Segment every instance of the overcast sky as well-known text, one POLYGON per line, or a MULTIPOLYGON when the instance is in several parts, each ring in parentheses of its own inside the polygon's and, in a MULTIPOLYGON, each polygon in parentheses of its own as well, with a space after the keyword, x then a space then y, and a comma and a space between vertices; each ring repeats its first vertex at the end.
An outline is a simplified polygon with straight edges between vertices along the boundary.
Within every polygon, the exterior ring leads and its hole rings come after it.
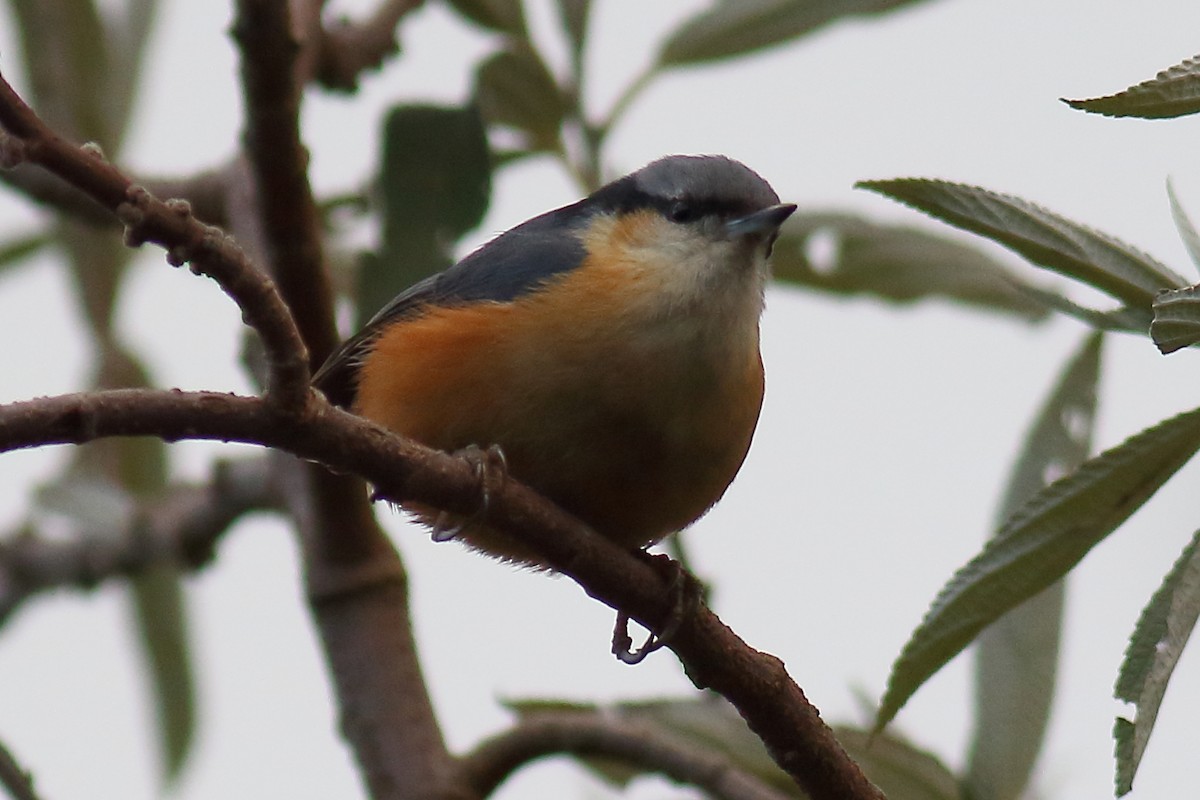
MULTIPOLYGON (((756 441, 741 475, 721 504, 686 534, 700 571, 716 584, 715 609, 750 644, 778 655, 828 720, 862 721, 857 693, 878 699, 892 661, 945 579, 975 553, 987 532, 1017 443, 1061 366, 1086 331, 1062 319, 1034 328, 933 303, 901 309, 772 289, 763 326, 769 390, 756 441)), ((899 14, 828 29, 802 45, 664 78, 640 98, 611 142, 609 168, 618 175, 668 152, 721 152, 747 162, 802 208, 836 207, 938 228, 915 213, 851 187, 859 179, 919 175, 975 183, 1024 197, 1138 245, 1189 277, 1195 275, 1170 221, 1164 182, 1171 175, 1185 204, 1200 216, 1199 121, 1110 120, 1070 110, 1056 98, 1111 94, 1199 51, 1200 10, 1184 0, 1137 4, 1112 0, 938 0, 899 14)), ((294 545, 281 524, 261 518, 241 524, 222 543, 218 564, 189 579, 201 707, 200 744, 180 786, 180 797, 357 797, 357 777, 339 737, 319 652, 304 610, 294 545)), ((537 696, 600 701, 687 695, 691 687, 666 651, 631 669, 607 654, 612 614, 566 580, 519 572, 428 537, 383 511, 411 567, 418 638, 438 709, 451 745, 465 749, 507 720, 498 699, 537 696)), ((109 585, 90 595, 44 596, 21 611, 0 636, 0 735, 34 772, 46 799, 156 797, 152 708, 147 704, 122 590, 109 585)), ((1145 602, 1198 524, 1192 465, 1085 561, 1071 582, 1061 692, 1040 779, 1047 796, 1072 800, 1112 795, 1112 686, 1128 634, 1145 602)), ((240 118, 226 3, 168 3, 126 163, 145 172, 181 172, 223 162, 236 147, 240 118)), ((405 25, 403 58, 352 99, 309 94, 304 123, 319 191, 357 187, 373 164, 379 109, 403 99, 459 101, 468 91, 471 65, 493 45, 432 2, 405 25)), ((212 283, 166 267, 160 253, 147 251, 124 298, 122 330, 166 386, 247 391, 236 365, 238 312, 212 283)), ((70 390, 87 376, 89 356, 59 269, 45 263, 0 280, 0 336, 6 343, 3 401, 70 390)), ((1145 338, 1119 337, 1108 341, 1096 444, 1105 448, 1171 414, 1197 406, 1196 352, 1162 358, 1145 338)), ((701 4, 612 1, 598 5, 593 28, 594 108, 604 109, 674 21, 701 4)), ((1194 712, 1200 697, 1194 654, 1179 665, 1133 797, 1173 797, 1194 780, 1194 712)), ((900 712, 898 728, 957 767, 966 745, 969 660, 960 658, 900 712)), ((578 194, 556 164, 539 160, 500 173, 491 212, 467 247, 578 194)), ((0 458, 0 524, 20 520, 27 488, 55 471, 62 452, 38 452, 0 458)), ((603 797, 597 785, 561 764, 529 769, 500 797, 603 797)), ((0 198, 0 236, 21 232, 36 216, 7 196, 0 198)), ((178 445, 181 474, 200 476, 215 445, 178 445)), ((534 2, 538 33, 556 40, 550 2, 534 2)), ((0 19, 0 70, 11 72, 14 59, 0 19)), ((634 797, 692 796, 648 782, 634 797)))

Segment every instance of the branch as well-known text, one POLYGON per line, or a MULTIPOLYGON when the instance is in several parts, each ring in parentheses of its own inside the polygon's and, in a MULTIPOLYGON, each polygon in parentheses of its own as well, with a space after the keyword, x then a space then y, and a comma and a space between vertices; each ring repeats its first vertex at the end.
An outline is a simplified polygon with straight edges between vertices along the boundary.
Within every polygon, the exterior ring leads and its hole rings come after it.
POLYGON ((0 743, 0 784, 6 788, 13 800, 41 800, 34 788, 33 780, 30 774, 22 768, 4 745, 0 743))
POLYGON ((152 565, 167 563, 197 567, 209 561, 218 539, 247 512, 280 508, 280 500, 264 458, 216 462, 211 481, 204 485, 182 485, 171 488, 164 498, 134 514, 131 528, 67 541, 41 537, 28 530, 0 540, 0 624, 6 621, 19 606, 39 592, 66 586, 88 589, 110 577, 140 573, 152 565))
POLYGON ((482 797, 487 797, 515 771, 537 759, 561 753, 614 759, 642 771, 660 773, 679 783, 693 785, 719 800, 786 800, 792 796, 778 791, 755 776, 738 768, 722 755, 676 739, 648 726, 589 712, 548 711, 530 715, 512 728, 482 743, 459 763, 469 783, 482 797))
MULTIPOLYGON (((220 232, 199 223, 184 210, 161 203, 90 151, 71 146, 48 130, 6 84, 0 79, 0 122, 17 140, 0 141, 0 164, 26 160, 46 166, 122 216, 131 240, 163 243, 174 262, 192 259, 196 269, 215 278, 241 306, 245 318, 264 338, 271 364, 270 394, 264 399, 219 394, 129 390, 60 396, 0 407, 0 450, 55 444, 80 444, 100 437, 150 435, 169 441, 192 438, 247 442, 281 450, 372 481, 380 497, 396 502, 412 501, 464 515, 478 512, 479 488, 474 468, 463 460, 419 446, 332 407, 308 389, 304 351, 290 317, 272 286, 220 232)), ((669 643, 695 685, 712 687, 732 702, 778 762, 815 800, 882 797, 847 756, 778 659, 750 648, 705 607, 684 618, 669 643)), ((587 593, 654 630, 663 630, 675 603, 674 595, 654 567, 600 536, 513 479, 489 500, 487 522, 525 541, 553 567, 577 581, 587 593)), ((346 627, 322 626, 328 656, 337 656, 337 636, 346 627)), ((337 591, 328 590, 325 608, 336 611, 337 591)), ((317 515, 332 513, 332 505, 317 498, 317 515)), ((331 518, 318 519, 325 532, 336 530, 331 518)), ((391 567, 390 580, 403 580, 402 568, 391 567)), ((384 546, 374 537, 357 543, 365 547, 384 546)), ((307 565, 329 566, 325 559, 308 557, 307 565)), ((372 561, 366 551, 351 566, 372 561)), ((340 686, 348 674, 334 670, 340 686)), ((329 547, 336 543, 317 541, 315 547, 329 547)))
MULTIPOLYGON (((19 164, 13 168, 0 173, 0 180, 39 204, 70 216, 89 225, 116 228, 119 224, 111 211, 83 192, 56 176, 30 164, 19 164)), ((225 204, 225 169, 210 169, 188 178, 164 177, 146 177, 133 182, 146 187, 154 196, 186 199, 191 204, 194 215, 199 219, 212 225, 224 225, 227 220, 225 204)))
MULTIPOLYGON (((360 481, 306 464, 303 470, 285 469, 298 488, 288 493, 289 509, 299 531, 310 607, 336 691, 344 735, 352 747, 371 795, 376 798, 425 798, 461 796, 458 788, 441 785, 452 766, 419 664, 408 604, 407 577, 399 556, 373 516, 360 481)), ((299 118, 303 67, 298 64, 299 47, 286 0, 238 0, 233 33, 240 47, 246 111, 245 150, 256 189, 255 235, 316 365, 339 343, 334 323, 332 292, 321 254, 322 244, 315 203, 307 177, 308 154, 300 139, 299 118)), ((296 2, 298 28, 319 28, 320 2, 296 2)), ((315 51, 315 38, 308 36, 307 61, 315 51)))
POLYGON ((328 89, 349 92, 357 90, 359 74, 368 70, 380 68, 386 58, 399 52, 396 28, 404 16, 421 6, 424 0, 381 0, 378 7, 370 17, 358 22, 342 19, 321 29, 315 80, 328 89))
POLYGON ((306 394, 309 375, 306 352, 289 312, 272 284, 220 230, 197 221, 185 202, 161 202, 143 187, 137 186, 100 155, 94 146, 76 147, 52 132, 0 76, 0 124, 10 135, 0 138, 0 166, 10 166, 23 161, 37 164, 77 187, 113 213, 126 225, 126 240, 132 247, 150 240, 168 250, 168 261, 175 265, 190 262, 194 271, 212 277, 237 303, 246 322, 260 335, 266 348, 270 370, 269 394, 284 405, 297 405, 306 394))
POLYGON ((312 360, 309 367, 319 366, 339 342, 334 322, 332 291, 323 262, 319 218, 307 174, 309 155, 300 138, 299 115, 301 92, 295 77, 295 59, 300 48, 291 32, 286 0, 239 0, 232 32, 240 47, 246 121, 244 144, 255 180, 258 217, 261 221, 268 268, 293 315, 312 360))
MULTIPOLYGON (((479 483, 473 467, 463 459, 426 448, 333 407, 315 395, 302 414, 286 411, 259 399, 212 393, 141 390, 118 390, 39 399, 0 407, 0 451, 54 444, 80 444, 104 436, 151 435, 170 441, 187 438, 239 441, 282 450, 340 471, 355 473, 372 482, 379 497, 396 503, 414 502, 466 515, 479 511, 479 483)), ((815 800, 883 797, 843 750, 776 657, 752 649, 705 607, 685 617, 668 644, 679 657, 693 683, 712 688, 730 700, 777 761, 815 800)), ((533 547, 551 566, 575 580, 588 594, 654 630, 663 630, 676 600, 663 578, 650 564, 599 535, 512 478, 488 498, 487 521, 533 547)))

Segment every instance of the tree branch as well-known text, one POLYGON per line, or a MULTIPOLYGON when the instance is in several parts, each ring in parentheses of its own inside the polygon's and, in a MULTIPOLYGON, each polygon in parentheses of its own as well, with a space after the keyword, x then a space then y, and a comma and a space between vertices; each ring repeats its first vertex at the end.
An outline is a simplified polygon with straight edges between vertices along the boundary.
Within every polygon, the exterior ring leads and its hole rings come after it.
POLYGON ((168 259, 174 266, 190 261, 194 271, 212 277, 237 303, 246 322, 260 335, 266 348, 270 370, 269 393, 283 405, 299 405, 307 393, 309 374, 305 349, 288 310, 272 284, 219 229, 204 224, 195 219, 186 203, 160 201, 143 188, 134 184, 93 148, 72 145, 50 130, 19 97, 7 82, 0 76, 0 123, 9 133, 0 140, 0 165, 12 165, 23 161, 35 163, 76 186, 114 213, 126 225, 126 240, 133 246, 150 240, 168 249, 168 259))
MULTIPOLYGON (((309 602, 337 694, 343 733, 353 748, 371 795, 376 798, 459 798, 468 796, 450 781, 452 760, 443 739, 419 665, 408 604, 407 577, 399 556, 373 516, 361 481, 305 464, 302 470, 280 465, 296 489, 286 494, 302 545, 309 602)), ((297 60, 300 51, 287 0, 238 0, 234 34, 240 46, 246 111, 245 149, 256 190, 256 236, 316 366, 339 342, 334 324, 332 292, 322 258, 321 232, 307 174, 308 154, 300 139, 299 114, 304 78, 297 60)), ((320 2, 297 3, 299 27, 319 29, 320 2)), ((316 38, 299 33, 308 46, 305 60, 311 62, 316 50, 316 38)))
POLYGON ((382 0, 371 16, 358 22, 341 19, 321 29, 315 76, 317 82, 329 89, 348 92, 357 91, 359 75, 364 71, 380 68, 387 57, 399 52, 396 28, 403 17, 422 5, 423 0, 382 0))
POLYGON ((460 762, 468 780, 481 796, 488 796, 513 773, 537 759, 557 754, 611 758, 643 771, 660 773, 679 783, 693 785, 719 800, 787 800, 791 795, 778 791, 755 776, 738 768, 720 754, 708 751, 691 742, 680 741, 648 726, 591 712, 547 711, 530 715, 513 727, 482 743, 460 762))
POLYGON ((172 488, 161 500, 134 513, 130 528, 66 541, 45 538, 28 529, 0 540, 0 624, 4 623, 23 603, 39 592, 67 586, 88 589, 113 576, 137 574, 151 566, 165 563, 198 567, 210 560, 217 541, 240 518, 250 511, 280 509, 280 500, 264 458, 216 462, 211 482, 203 485, 181 485, 172 488))
MULTIPOLYGON (((283 410, 260 399, 210 393, 142 390, 117 390, 55 397, 0 406, 0 451, 51 444, 79 444, 104 436, 152 435, 169 441, 192 438, 240 441, 282 450, 340 471, 357 473, 373 483, 380 498, 398 503, 411 501, 465 515, 478 512, 479 487, 474 468, 466 460, 425 448, 314 398, 303 415, 283 410)), ((750 648, 708 609, 701 607, 685 618, 667 645, 678 655, 694 684, 713 688, 730 700, 780 765, 816 800, 883 797, 845 752, 777 658, 750 648)), ((522 540, 592 596, 654 630, 662 630, 676 602, 664 579, 652 566, 599 535, 512 478, 489 496, 487 522, 522 540)))
POLYGON ((299 48, 290 28, 286 0, 239 0, 232 32, 240 47, 246 121, 244 144, 255 180, 257 201, 268 267, 296 321, 311 358, 310 368, 318 367, 339 342, 334 323, 332 291, 323 262, 319 220, 307 173, 309 155, 300 138, 299 117, 301 89, 295 78, 295 61, 299 48))
MULTIPOLYGON (((106 162, 50 133, 8 86, 0 80, 0 123, 18 139, 0 142, 0 163, 25 159, 46 166, 123 216, 133 241, 153 240, 167 247, 174 261, 193 259, 197 269, 219 280, 266 343, 272 366, 271 393, 264 399, 205 393, 129 390, 70 395, 0 406, 0 451, 49 444, 80 444, 100 437, 148 435, 168 440, 195 438, 248 442, 281 450, 372 481, 381 497, 397 502, 411 501, 465 515, 478 512, 479 488, 474 468, 463 460, 424 448, 328 405, 307 389, 305 365, 295 327, 269 281, 249 267, 241 253, 217 231, 202 225, 187 213, 157 201, 106 162)), ((684 618, 669 643, 695 685, 712 687, 732 702, 778 762, 815 800, 883 797, 848 757, 777 658, 752 649, 703 606, 684 618)), ((676 600, 663 578, 651 565, 599 536, 513 479, 489 499, 488 522, 526 542, 553 567, 577 581, 587 593, 654 630, 663 630, 676 600)), ((327 608, 352 597, 365 584, 350 582, 345 592, 326 591, 327 608)), ((338 638, 323 626, 328 655, 338 638)), ((331 505, 318 499, 317 515, 330 513, 331 505)), ((374 563, 366 552, 350 566, 374 563)), ((333 532, 332 519, 319 519, 322 529, 333 532)), ((383 546, 379 538, 371 538, 364 546, 383 546)), ((319 558, 305 560, 309 565, 325 563, 319 558)), ((359 750, 360 760, 373 755, 359 750)), ((371 784, 377 795, 383 784, 371 784)))
MULTIPOLYGON (((71 216, 75 219, 92 226, 117 228, 120 224, 111 211, 85 193, 55 175, 30 164, 19 164, 13 168, 0 173, 0 181, 41 205, 71 216)), ((227 220, 224 197, 225 169, 213 169, 200 172, 190 178, 164 177, 147 177, 134 182, 147 188, 154 196, 186 199, 197 218, 209 224, 223 226, 227 220)))

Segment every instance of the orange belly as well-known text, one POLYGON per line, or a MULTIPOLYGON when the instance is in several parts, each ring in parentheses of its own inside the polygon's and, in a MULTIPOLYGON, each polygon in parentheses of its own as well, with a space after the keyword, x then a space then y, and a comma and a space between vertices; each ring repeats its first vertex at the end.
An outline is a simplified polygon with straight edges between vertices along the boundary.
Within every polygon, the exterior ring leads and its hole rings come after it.
MULTIPOLYGON (((757 317, 752 331, 713 337, 709 321, 653 322, 653 329, 637 329, 646 322, 609 313, 606 294, 629 289, 591 277, 573 288, 576 272, 555 289, 553 304, 537 293, 510 303, 484 303, 458 308, 435 308, 394 324, 381 334, 360 370, 355 412, 417 441, 450 452, 470 446, 501 446, 511 475, 529 485, 613 541, 630 548, 644 546, 692 523, 721 497, 744 460, 757 421, 763 394, 763 373, 757 345, 757 317)), ((501 531, 470 524, 460 535, 470 545, 503 558, 536 564, 538 558, 501 531)), ((412 508, 424 521, 432 522, 432 511, 412 508)))

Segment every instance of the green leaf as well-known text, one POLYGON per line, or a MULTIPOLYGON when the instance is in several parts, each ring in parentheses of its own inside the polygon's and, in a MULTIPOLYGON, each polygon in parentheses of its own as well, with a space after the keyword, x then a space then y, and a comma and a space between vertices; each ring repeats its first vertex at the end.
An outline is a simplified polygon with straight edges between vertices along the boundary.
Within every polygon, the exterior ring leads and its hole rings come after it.
POLYGON ((106 27, 110 30, 109 40, 116 43, 111 49, 115 65, 108 77, 111 84, 111 113, 114 125, 123 133, 128 127, 132 109, 136 101, 140 80, 145 74, 144 63, 160 4, 159 0, 129 0, 121 15, 108 14, 106 27))
POLYGON ((1002 614, 1051 585, 1079 562, 1084 555, 1140 507, 1200 448, 1200 408, 1157 424, 1083 464, 1078 470, 1044 488, 1027 501, 1008 520, 983 551, 957 573, 943 589, 894 664, 885 695, 877 714, 876 729, 882 729, 921 685, 1002 614))
POLYGON ((935 296, 993 311, 1020 316, 1032 321, 1044 319, 1048 312, 1045 304, 1031 297, 1020 277, 980 249, 912 227, 880 224, 854 215, 831 212, 811 212, 794 215, 784 226, 772 256, 773 274, 778 281, 845 295, 865 294, 901 304, 935 296), (824 247, 825 254, 814 252, 824 247))
POLYGON ((1135 705, 1135 719, 1117 718, 1114 734, 1116 741, 1116 781, 1118 797, 1129 792, 1140 761, 1144 753, 1169 681, 1200 615, 1200 531, 1197 531, 1142 613, 1128 645, 1115 687, 1115 698, 1135 705))
POLYGON ((1200 284, 1185 288, 1162 292, 1155 298, 1153 306, 1153 320, 1150 326, 1151 337, 1162 354, 1169 354, 1200 341, 1200 284))
POLYGON ((402 290, 451 264, 455 242, 480 223, 490 201, 491 171, 485 128, 477 110, 472 107, 449 107, 414 105, 394 107, 387 116, 383 138, 381 181, 383 204, 383 238, 380 252, 366 257, 359 273, 357 290, 359 322, 364 323, 374 312, 402 290))
MULTIPOLYGON (((1064 585, 1060 580, 1010 611, 980 633, 975 649, 975 722, 966 778, 967 794, 974 800, 1017 800, 1022 797, 1042 745, 1054 695, 1062 620, 1064 585)), ((1001 522, 1017 510, 1021 504, 1045 486, 1051 476, 1073 472, 1088 456, 1094 426, 1102 334, 1089 335, 1079 353, 1068 362, 1059 381, 1036 418, 1015 465, 999 512, 1001 522)))
POLYGON ((1167 184, 1167 191, 1173 220, 1189 255, 1194 264, 1200 268, 1200 235, 1183 208, 1174 190, 1173 183, 1168 177, 1167 184))
POLYGON ((872 783, 881 789, 888 800, 960 800, 963 796, 958 779, 950 769, 933 754, 915 746, 904 738, 893 734, 876 734, 845 726, 835 726, 834 731, 850 757, 859 764, 872 783))
MULTIPOLYGON (((738 769, 755 777, 787 796, 805 797, 792 778, 777 766, 759 738, 753 734, 734 707, 718 695, 706 694, 697 699, 652 701, 601 706, 549 700, 533 700, 505 703, 525 719, 541 713, 575 714, 607 720, 637 723, 638 729, 691 749, 717 753, 738 769)), ((954 775, 932 755, 913 746, 899 736, 883 734, 872 737, 866 732, 846 726, 836 726, 834 731, 849 755, 860 764, 869 778, 892 800, 957 800, 961 797, 954 775)), ((583 756, 579 761, 603 779, 618 787, 645 773, 645 769, 627 762, 583 756)))
POLYGON ((1200 57, 1193 57, 1158 73, 1155 77, 1112 95, 1082 100, 1071 100, 1063 98, 1063 102, 1075 109, 1114 117, 1171 118, 1200 112, 1200 57))
POLYGON ((475 75, 474 100, 487 123, 515 128, 525 134, 524 148, 530 151, 557 152, 560 148, 560 130, 568 104, 551 73, 537 53, 527 45, 511 40, 507 49, 497 52, 479 65, 475 75))
POLYGON ((1128 305, 1148 309, 1159 290, 1187 285, 1184 280, 1158 261, 1116 239, 1078 224, 1022 199, 967 185, 928 179, 897 179, 859 182, 857 186, 888 196, 948 223, 991 239, 1014 250, 1035 264, 1091 285, 1128 305))
POLYGON ((571 49, 572 62, 576 65, 576 71, 579 72, 582 64, 582 56, 586 41, 591 4, 591 0, 557 0, 557 5, 560 21, 565 32, 571 49))
POLYGON ((526 34, 526 24, 521 0, 447 0, 448 4, 462 16, 475 23, 491 30, 524 38, 526 34))
POLYGON ((30 258, 42 249, 55 241, 53 236, 44 232, 37 232, 24 236, 20 236, 0 244, 0 275, 26 263, 30 258))
POLYGON ((144 652, 153 682, 163 751, 162 755, 165 777, 168 784, 177 779, 190 751, 195 727, 195 696, 183 593, 177 568, 160 565, 134 577, 130 583, 144 652))
POLYGON ((1148 309, 1125 306, 1105 311, 1089 308, 1076 303, 1057 293, 1044 291, 1030 286, 1023 286, 1023 290, 1048 307, 1065 315, 1078 320, 1100 331, 1117 331, 1144 334, 1149 328, 1152 316, 1148 309))
POLYGON ((739 56, 791 40, 844 17, 880 14, 919 0, 717 0, 710 7, 688 19, 668 37, 661 48, 657 63, 663 66, 676 66, 739 56))

